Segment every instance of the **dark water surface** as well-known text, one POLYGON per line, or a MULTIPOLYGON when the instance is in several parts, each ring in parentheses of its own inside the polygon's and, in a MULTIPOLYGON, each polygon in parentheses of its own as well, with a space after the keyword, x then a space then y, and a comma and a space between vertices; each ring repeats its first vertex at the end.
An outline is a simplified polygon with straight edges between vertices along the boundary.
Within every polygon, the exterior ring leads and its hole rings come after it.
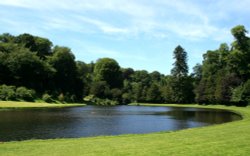
POLYGON ((24 140, 31 139, 67 138, 72 138, 103 135, 112 135, 136 133, 146 133, 162 131, 178 130, 187 128, 205 126, 213 124, 218 124, 241 119, 241 117, 235 113, 219 110, 188 108, 166 107, 133 106, 98 107, 96 106, 87 106, 83 107, 52 109, 16 110, 0 111, 0 141, 24 140))

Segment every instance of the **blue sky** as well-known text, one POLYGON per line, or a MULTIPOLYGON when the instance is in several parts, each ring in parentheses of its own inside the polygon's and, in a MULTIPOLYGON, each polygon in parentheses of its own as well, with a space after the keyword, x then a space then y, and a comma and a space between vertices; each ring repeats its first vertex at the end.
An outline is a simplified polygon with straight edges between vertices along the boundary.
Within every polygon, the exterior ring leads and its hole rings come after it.
POLYGON ((195 64, 202 62, 202 54, 209 50, 214 50, 222 43, 231 43, 233 39, 230 33, 230 29, 235 26, 241 24, 250 30, 250 0, 176 0, 174 1, 166 0, 70 0, 2 0, 0 3, 0 33, 8 32, 14 35, 25 33, 41 36, 50 39, 56 45, 66 46, 70 47, 77 59, 88 63, 103 57, 110 57, 116 59, 121 67, 131 67, 137 70, 145 69, 151 72, 156 70, 164 74, 169 74, 173 63, 173 50, 177 45, 181 45, 188 53, 188 61, 190 72, 195 64))

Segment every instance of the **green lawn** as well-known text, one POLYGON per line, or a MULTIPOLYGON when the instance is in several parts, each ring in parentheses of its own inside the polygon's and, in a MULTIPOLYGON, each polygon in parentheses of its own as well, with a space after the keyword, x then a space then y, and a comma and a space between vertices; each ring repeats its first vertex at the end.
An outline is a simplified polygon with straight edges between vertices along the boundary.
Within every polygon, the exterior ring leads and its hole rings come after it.
POLYGON ((14 109, 18 109, 35 108, 55 108, 72 107, 81 106, 85 106, 85 104, 59 104, 43 103, 26 102, 22 102, 6 101, 0 101, 0 109, 6 109, 4 108, 8 109, 9 108, 14 109))
MULTIPOLYGON (((240 113, 244 118, 243 120, 217 125, 198 128, 194 128, 171 132, 165 132, 146 134, 111 136, 105 136, 74 139, 62 139, 40 140, 33 140, 17 142, 12 142, 0 143, 0 155, 6 156, 13 155, 21 156, 36 155, 53 155, 64 156, 83 155, 94 156, 92 155, 103 156, 129 155, 138 156, 143 155, 154 156, 165 155, 163 156, 174 155, 194 155, 201 156, 206 155, 211 156, 216 155, 220 156, 225 155, 239 155, 246 156, 250 155, 250 107, 243 108, 239 107, 213 106, 208 106, 188 105, 188 107, 216 108, 229 110, 240 113)), ((178 105, 170 105, 174 107, 178 105)))

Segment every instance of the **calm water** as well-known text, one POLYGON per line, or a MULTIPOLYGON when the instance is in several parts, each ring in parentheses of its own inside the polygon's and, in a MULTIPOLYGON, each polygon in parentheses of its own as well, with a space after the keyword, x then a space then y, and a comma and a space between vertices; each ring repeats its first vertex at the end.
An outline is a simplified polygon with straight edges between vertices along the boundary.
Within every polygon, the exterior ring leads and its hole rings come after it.
POLYGON ((186 108, 164 107, 131 106, 102 107, 90 106, 80 107, 60 109, 12 110, 4 111, 0 111, 0 141, 22 140, 31 139, 65 138, 74 138, 88 136, 109 135, 113 135, 135 133, 148 133, 152 132, 176 130, 222 123, 241 119, 241 117, 233 113, 224 111, 204 109, 186 108))

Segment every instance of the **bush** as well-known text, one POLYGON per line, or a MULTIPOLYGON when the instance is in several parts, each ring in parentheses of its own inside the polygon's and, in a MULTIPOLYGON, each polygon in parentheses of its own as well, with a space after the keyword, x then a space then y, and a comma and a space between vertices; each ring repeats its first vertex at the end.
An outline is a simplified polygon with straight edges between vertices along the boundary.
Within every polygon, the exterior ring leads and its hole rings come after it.
POLYGON ((232 94, 231 101, 232 104, 242 106, 246 106, 250 104, 250 80, 248 80, 248 81, 244 83, 244 84, 237 87, 232 90, 232 94))
POLYGON ((75 95, 71 95, 70 98, 70 102, 76 102, 77 101, 77 97, 75 95))
POLYGON ((250 78, 244 85, 244 89, 242 95, 243 101, 246 101, 249 105, 250 103, 250 78))
POLYGON ((231 102, 234 103, 236 103, 243 100, 242 96, 244 91, 244 86, 242 85, 239 86, 233 89, 232 90, 231 102))
POLYGON ((0 88, 0 100, 5 100, 3 101, 11 100, 15 100, 16 98, 15 91, 16 87, 14 86, 1 85, 0 88))
POLYGON ((16 91, 15 95, 16 93, 16 98, 19 99, 27 101, 34 101, 35 97, 35 91, 33 90, 28 89, 24 87, 18 87, 16 90, 16 91))
POLYGON ((108 99, 94 98, 90 101, 95 105, 110 106, 118 105, 120 103, 117 101, 108 99))
POLYGON ((122 95, 122 104, 126 104, 131 103, 131 99, 132 99, 130 94, 129 93, 125 93, 123 94, 122 95))
POLYGON ((61 102, 64 102, 65 100, 64 94, 62 93, 58 96, 58 100, 61 102))
POLYGON ((110 91, 111 95, 114 100, 118 100, 121 99, 122 95, 122 91, 120 89, 116 88, 115 88, 110 91))
POLYGON ((43 93, 42 100, 48 103, 54 102, 53 101, 53 100, 51 96, 49 94, 45 93, 44 95, 43 93))

